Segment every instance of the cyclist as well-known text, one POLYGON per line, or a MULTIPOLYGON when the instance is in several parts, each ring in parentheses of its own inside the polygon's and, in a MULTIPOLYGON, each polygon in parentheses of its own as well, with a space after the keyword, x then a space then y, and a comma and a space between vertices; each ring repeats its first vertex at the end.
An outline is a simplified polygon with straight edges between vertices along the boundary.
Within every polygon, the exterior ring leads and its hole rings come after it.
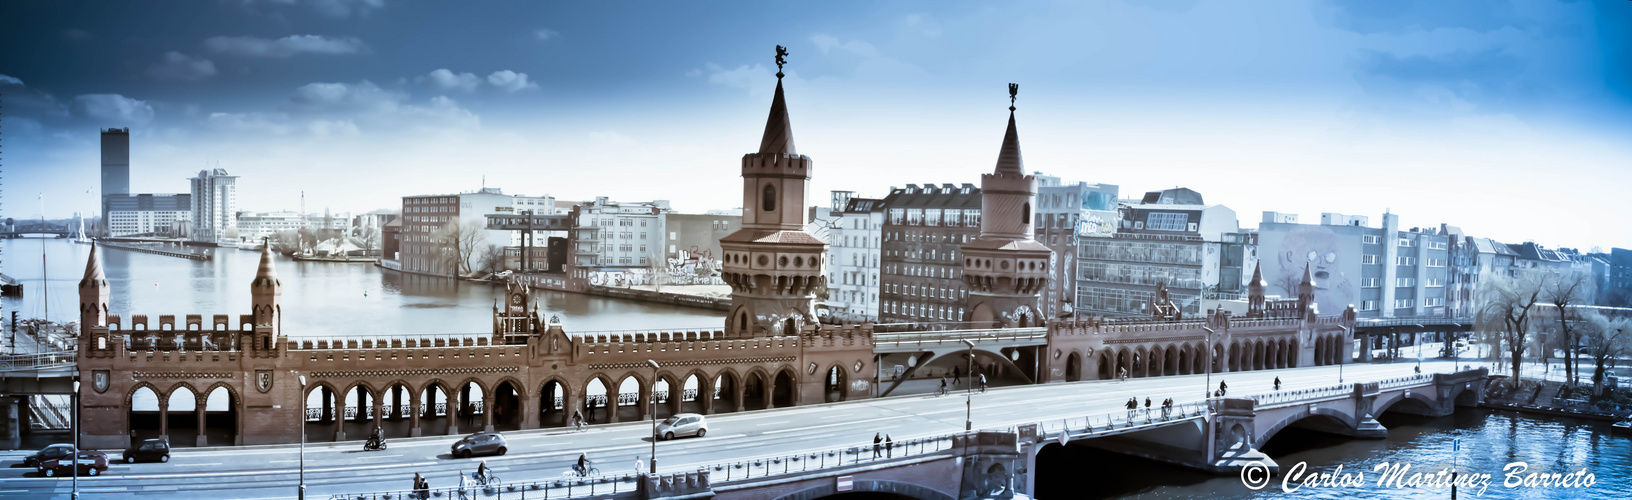
POLYGON ((587 457, 587 452, 582 452, 579 457, 574 467, 580 476, 587 476, 589 468, 592 462, 587 457))
POLYGON ((987 386, 987 379, 983 373, 978 375, 978 379, 979 389, 981 393, 986 392, 987 386))
POLYGON ((572 416, 572 426, 577 430, 583 430, 585 426, 583 415, 580 411, 575 410, 572 416))
POLYGON ((491 480, 490 470, 487 466, 484 460, 479 463, 475 476, 477 480, 480 484, 485 485, 491 480))

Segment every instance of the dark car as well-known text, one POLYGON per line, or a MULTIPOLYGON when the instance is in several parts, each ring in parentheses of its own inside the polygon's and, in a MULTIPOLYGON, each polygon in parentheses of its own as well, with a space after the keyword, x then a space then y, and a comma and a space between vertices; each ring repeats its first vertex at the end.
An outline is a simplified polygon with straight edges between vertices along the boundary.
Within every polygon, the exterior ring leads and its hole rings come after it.
POLYGON ((71 460, 66 457, 41 461, 37 467, 40 474, 47 477, 68 476, 74 474, 73 467, 77 463, 79 475, 96 476, 109 469, 106 453, 92 450, 81 450, 77 456, 77 460, 71 460))
POLYGON ((72 452, 75 446, 71 444, 52 444, 36 453, 26 456, 23 463, 24 467, 35 467, 42 461, 68 457, 72 452))
POLYGON ((451 452, 453 456, 461 458, 468 458, 474 455, 483 455, 487 454, 504 455, 507 451, 507 444, 504 438, 498 432, 478 432, 465 437, 453 444, 451 452))
POLYGON ((148 461, 167 462, 170 458, 170 448, 167 442, 161 439, 147 439, 136 445, 124 450, 122 456, 125 463, 134 463, 138 461, 148 461))

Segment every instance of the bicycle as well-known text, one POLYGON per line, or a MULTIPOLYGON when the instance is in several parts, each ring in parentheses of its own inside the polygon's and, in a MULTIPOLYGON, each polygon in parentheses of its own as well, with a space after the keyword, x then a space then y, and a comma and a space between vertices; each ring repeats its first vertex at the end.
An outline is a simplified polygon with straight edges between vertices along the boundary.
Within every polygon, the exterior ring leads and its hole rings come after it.
POLYGON ((579 421, 573 423, 571 427, 573 432, 587 432, 587 425, 585 422, 579 421))
POLYGON ((484 475, 480 475, 473 473, 472 475, 477 484, 481 486, 488 486, 501 483, 501 479, 496 475, 492 473, 488 473, 484 475))
POLYGON ((565 478, 581 478, 588 477, 592 475, 597 475, 601 472, 597 468, 593 467, 589 467, 581 470, 576 468, 562 472, 562 476, 565 478))

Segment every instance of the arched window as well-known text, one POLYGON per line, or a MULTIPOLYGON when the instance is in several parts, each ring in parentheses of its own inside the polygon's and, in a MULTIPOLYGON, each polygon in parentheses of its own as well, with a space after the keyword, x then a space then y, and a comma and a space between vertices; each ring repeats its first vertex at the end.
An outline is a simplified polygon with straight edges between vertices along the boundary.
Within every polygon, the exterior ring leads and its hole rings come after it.
POLYGON ((768 184, 764 186, 762 194, 762 211, 775 211, 776 207, 776 191, 774 185, 768 184))
POLYGON ((1022 213, 1021 216, 1022 224, 1031 224, 1031 210, 1029 202, 1023 205, 1022 213))

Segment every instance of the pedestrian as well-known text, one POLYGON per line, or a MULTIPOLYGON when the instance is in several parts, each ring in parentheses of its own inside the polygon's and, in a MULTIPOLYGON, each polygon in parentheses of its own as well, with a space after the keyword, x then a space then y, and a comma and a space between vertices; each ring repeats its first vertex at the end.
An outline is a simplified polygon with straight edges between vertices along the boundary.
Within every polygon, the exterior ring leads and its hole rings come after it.
POLYGON ((1227 385, 1225 381, 1221 380, 1219 388, 1219 395, 1222 396, 1227 393, 1227 385))
POLYGON ((462 499, 467 498, 466 493, 468 486, 468 478, 461 470, 459 473, 460 480, 459 485, 459 497, 462 499))
POLYGON ((415 494, 417 497, 418 492, 421 488, 423 478, 420 473, 415 472, 413 479, 413 485, 411 489, 416 492, 415 494))
POLYGON ((1274 388, 1277 392, 1281 387, 1281 381, 1278 376, 1274 378, 1274 388))
POLYGON ((881 446, 882 438, 881 433, 876 433, 873 442, 873 458, 879 458, 881 455, 881 446))
POLYGON ((953 384, 957 384, 961 382, 960 373, 959 367, 955 366, 952 369, 953 384))
POLYGON ((593 399, 587 400, 587 416, 590 421, 596 420, 595 402, 593 399))
POLYGON ((983 372, 979 376, 979 380, 980 392, 983 393, 985 392, 987 387, 987 382, 986 377, 983 372))
POLYGON ((889 434, 886 434, 884 442, 885 444, 886 458, 893 458, 893 442, 889 434))
POLYGON ((635 473, 638 477, 638 475, 643 474, 647 472, 645 464, 641 458, 637 455, 635 463, 635 473))
POLYGON ((1151 399, 1147 396, 1144 401, 1144 407, 1148 410, 1151 406, 1151 399))
POLYGON ((943 376, 940 380, 939 394, 943 395, 947 393, 947 380, 943 376))

